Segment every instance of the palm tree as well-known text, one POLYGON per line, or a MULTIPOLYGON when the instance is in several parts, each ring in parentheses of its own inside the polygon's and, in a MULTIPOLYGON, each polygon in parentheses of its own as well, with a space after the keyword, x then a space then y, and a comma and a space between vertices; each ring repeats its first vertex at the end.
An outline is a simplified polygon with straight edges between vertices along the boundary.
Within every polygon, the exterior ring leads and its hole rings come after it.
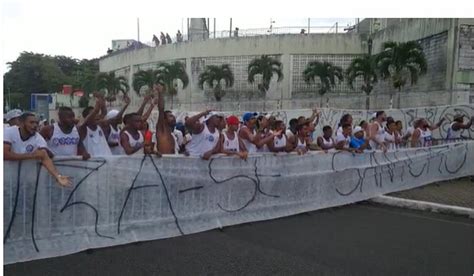
POLYGON ((369 96, 374 87, 372 86, 377 82, 376 61, 374 56, 368 55, 364 55, 364 56, 353 59, 346 71, 347 80, 351 89, 354 89, 353 83, 357 77, 363 77, 363 83, 360 89, 366 93, 366 109, 368 110, 370 107, 370 98, 369 96))
POLYGON ((321 108, 322 106, 322 99, 324 94, 331 90, 331 88, 335 86, 336 82, 336 77, 339 81, 343 81, 343 72, 342 68, 338 66, 334 66, 331 62, 324 61, 324 62, 317 61, 309 62, 306 68, 303 73, 304 81, 307 83, 315 82, 315 78, 319 77, 321 84, 321 86, 318 92, 321 96, 320 101, 321 108))
POLYGON ((165 85, 166 90, 171 97, 171 109, 173 106, 173 96, 177 94, 178 88, 178 80, 182 81, 182 89, 185 89, 189 83, 189 79, 184 64, 176 60, 173 64, 164 63, 160 63, 157 68, 158 73, 157 77, 159 82, 165 85))
POLYGON ((248 82, 252 84, 255 80, 255 75, 262 75, 262 83, 257 85, 260 92, 264 95, 264 105, 263 109, 265 110, 266 98, 266 94, 269 88, 269 86, 274 74, 277 74, 278 78, 277 81, 279 82, 283 79, 282 66, 281 62, 275 58, 270 57, 266 55, 262 55, 260 58, 256 58, 251 61, 248 67, 248 82))
POLYGON ((137 94, 138 95, 140 95, 140 90, 141 92, 142 87, 146 87, 146 94, 149 94, 153 88, 153 85, 157 83, 158 81, 158 77, 159 71, 157 70, 150 69, 148 70, 141 70, 135 73, 134 72, 133 79, 133 85, 132 83, 133 88, 137 94))
MULTIPOLYGON (((384 43, 382 47, 383 51, 377 55, 377 66, 380 72, 380 76, 385 80, 390 78, 393 86, 395 88, 400 92, 407 82, 409 77, 411 85, 415 85, 419 77, 419 76, 425 74, 427 70, 427 62, 421 46, 416 41, 402 42, 398 43, 390 41, 384 43)), ((393 93, 390 93, 390 108, 393 108, 393 93)), ((399 107, 400 95, 399 93, 398 102, 399 107)))
POLYGON ((220 66, 212 65, 206 66, 205 71, 200 74, 199 79, 198 86, 202 89, 204 89, 204 84, 207 83, 207 85, 213 89, 215 100, 220 102, 222 98, 225 94, 225 92, 222 88, 221 83, 224 80, 226 88, 232 87, 234 83, 234 76, 229 64, 224 64, 220 66))
POLYGON ((116 100, 116 96, 120 91, 124 94, 128 93, 129 87, 128 83, 126 78, 122 76, 116 77, 114 72, 110 72, 108 73, 98 73, 96 80, 96 85, 97 89, 101 90, 105 89, 107 92, 106 101, 112 102, 116 100))

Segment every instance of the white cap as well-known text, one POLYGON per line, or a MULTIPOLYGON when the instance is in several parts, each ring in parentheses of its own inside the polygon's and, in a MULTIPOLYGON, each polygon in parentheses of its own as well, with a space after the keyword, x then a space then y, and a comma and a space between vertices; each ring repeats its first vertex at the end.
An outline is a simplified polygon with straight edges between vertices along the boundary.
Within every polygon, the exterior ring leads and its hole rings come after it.
POLYGON ((377 114, 377 112, 373 113, 371 118, 376 118, 377 114))
POLYGON ((115 118, 118 115, 119 111, 114 109, 112 110, 111 110, 106 114, 106 118, 107 120, 115 118))
POLYGON ((358 132, 363 131, 363 130, 360 126, 356 126, 353 131, 354 134, 358 132))
POLYGON ((211 118, 213 116, 223 115, 221 113, 217 112, 210 112, 207 116, 203 117, 203 122, 205 122, 211 118))
POLYGON ((21 116, 23 112, 21 110, 17 109, 13 109, 6 113, 5 118, 7 122, 13 119, 21 116))

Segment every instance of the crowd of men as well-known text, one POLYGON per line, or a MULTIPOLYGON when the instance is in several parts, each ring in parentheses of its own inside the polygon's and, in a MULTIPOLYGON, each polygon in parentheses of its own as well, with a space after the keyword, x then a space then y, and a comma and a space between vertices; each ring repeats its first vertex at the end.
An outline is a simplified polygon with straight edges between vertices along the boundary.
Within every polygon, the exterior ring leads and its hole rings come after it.
MULTIPOLYGON (((4 125, 4 160, 19 160, 38 159, 61 186, 71 186, 70 177, 60 175, 51 159, 55 156, 81 156, 84 160, 98 156, 145 154, 180 154, 208 159, 214 154, 222 154, 247 159, 249 154, 266 152, 281 153, 295 152, 301 155, 313 150, 328 152, 338 150, 359 153, 369 150, 395 150, 401 147, 428 147, 433 145, 432 131, 441 126, 445 118, 432 126, 424 117, 416 120, 405 132, 401 121, 396 121, 383 111, 376 112, 370 122, 363 121, 355 126, 351 114, 342 115, 335 133, 331 126, 323 126, 319 136, 315 129, 319 122, 320 112, 315 109, 309 118, 302 116, 290 120, 288 129, 283 121, 270 114, 251 112, 244 113, 241 119, 233 115, 227 117, 220 113, 209 110, 185 118, 184 123, 177 123, 175 115, 164 107, 164 87, 158 84, 153 87, 153 94, 145 97, 138 111, 124 114, 130 103, 129 97, 124 96, 124 105, 121 110, 107 110, 104 98, 97 92, 95 106, 85 108, 82 113, 83 121, 79 121, 70 107, 60 107, 58 111, 58 121, 38 129, 38 120, 34 113, 12 110, 6 114, 7 125, 4 125), (159 114, 154 133, 150 130, 147 120, 157 105, 159 114)), ((462 130, 470 128, 474 120, 474 115, 465 123, 463 115, 456 115, 448 128, 447 139, 460 139, 462 130)))

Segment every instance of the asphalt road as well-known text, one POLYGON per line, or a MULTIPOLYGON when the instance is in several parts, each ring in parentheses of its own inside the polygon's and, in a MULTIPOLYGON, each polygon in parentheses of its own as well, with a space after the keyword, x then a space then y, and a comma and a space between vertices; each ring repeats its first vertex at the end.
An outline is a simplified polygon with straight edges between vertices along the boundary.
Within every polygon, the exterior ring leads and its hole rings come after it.
POLYGON ((170 275, 271 275, 275 274, 288 275, 451 275, 474 275, 474 220, 458 217, 413 211, 361 203, 348 206, 323 210, 291 217, 230 227, 187 236, 139 243, 94 250, 90 253, 83 252, 71 255, 4 266, 4 275, 170 275))

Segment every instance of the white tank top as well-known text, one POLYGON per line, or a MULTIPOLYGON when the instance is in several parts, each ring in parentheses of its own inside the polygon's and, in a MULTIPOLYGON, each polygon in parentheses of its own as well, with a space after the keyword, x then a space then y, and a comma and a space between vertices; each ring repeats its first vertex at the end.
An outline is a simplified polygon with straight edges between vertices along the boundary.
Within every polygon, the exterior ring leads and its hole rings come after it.
MULTIPOLYGON (((385 139, 385 131, 384 129, 379 122, 375 121, 375 125, 376 123, 378 125, 378 129, 376 134, 375 136, 375 140, 379 143, 384 143, 385 139)), ((369 142, 370 147, 374 150, 379 149, 380 147, 377 143, 371 140, 369 142)))
POLYGON ((279 138, 276 136, 275 135, 273 143, 275 148, 281 148, 286 147, 287 141, 286 136, 284 133, 281 138, 279 138))
MULTIPOLYGON (((128 137, 130 146, 135 149, 137 148, 141 148, 133 154, 143 154, 144 139, 143 135, 141 131, 138 131, 139 135, 139 138, 137 139, 134 138, 129 132, 125 130, 124 132, 128 137)), ((125 153, 126 152, 122 153, 125 154, 125 153)), ((123 146, 122 147, 123 149, 123 146)))
POLYGON ((92 157, 97 156, 108 156, 112 155, 112 154, 108 145, 103 131, 100 126, 97 126, 97 129, 94 131, 87 127, 87 132, 83 142, 85 148, 92 157))
POLYGON ((208 128, 206 123, 204 123, 204 128, 202 132, 198 134, 193 134, 191 142, 187 144, 186 148, 190 156, 200 156, 208 151, 213 149, 217 143, 219 136, 219 132, 216 127, 214 133, 211 133, 208 128))
POLYGON ((395 133, 391 134, 389 132, 385 132, 385 141, 387 145, 387 150, 395 150, 399 147, 398 146, 395 142, 395 133))
POLYGON ((113 128, 112 124, 111 126, 110 124, 110 133, 107 140, 108 143, 116 143, 119 145, 111 147, 110 148, 113 155, 122 155, 124 154, 123 150, 120 145, 120 133, 118 129, 113 128))
MULTIPOLYGON (((243 142, 249 154, 258 152, 257 151, 257 148, 255 144, 252 143, 246 139, 242 139, 243 142)), ((256 135, 256 131, 254 129, 252 134, 255 136, 256 135)), ((242 126, 241 130, 245 128, 249 129, 248 128, 247 126, 242 126)))
POLYGON ((297 148, 306 148, 306 141, 307 140, 303 139, 303 142, 301 142, 300 137, 297 136, 296 139, 297 137, 297 148))
POLYGON ((451 123, 449 128, 448 131, 447 135, 447 139, 457 139, 461 138, 461 134, 462 130, 463 129, 453 130, 453 125, 457 122, 452 122, 454 123, 451 123))
POLYGON ((422 128, 416 128, 420 130, 419 145, 421 147, 428 147, 432 146, 432 134, 430 130, 429 129, 425 130, 420 129, 422 128))
POLYGON ((223 132, 224 139, 223 144, 223 146, 224 150, 229 151, 235 152, 239 152, 239 140, 237 134, 237 132, 234 132, 234 139, 230 140, 227 135, 226 132, 223 132))
POLYGON ((328 142, 324 137, 325 136, 320 137, 322 138, 323 144, 326 147, 334 147, 334 143, 335 144, 333 139, 334 138, 330 137, 328 142))
POLYGON ((55 156, 76 156, 77 154, 78 146, 80 138, 76 126, 73 127, 71 133, 67 134, 64 133, 59 126, 58 123, 53 123, 53 133, 50 139, 47 143, 50 150, 55 156))

